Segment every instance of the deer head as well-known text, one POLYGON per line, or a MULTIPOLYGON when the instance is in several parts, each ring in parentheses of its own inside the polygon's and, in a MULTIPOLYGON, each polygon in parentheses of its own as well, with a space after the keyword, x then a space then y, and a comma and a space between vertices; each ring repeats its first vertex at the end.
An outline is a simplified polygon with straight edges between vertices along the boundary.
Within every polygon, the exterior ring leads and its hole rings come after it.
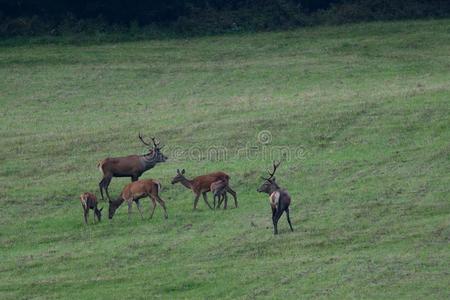
POLYGON ((186 180, 185 175, 184 177, 185 171, 185 169, 182 169, 181 173, 179 169, 177 169, 177 175, 172 179, 171 183, 174 184, 180 182, 184 180, 186 180))
POLYGON ((273 163, 273 168, 272 172, 268 171, 268 172, 270 176, 266 178, 267 177, 261 177, 264 181, 264 182, 257 190, 257 192, 261 192, 270 194, 272 192, 277 189, 279 189, 279 187, 276 182, 276 178, 274 176, 277 169, 281 162, 275 163, 274 161, 273 163))
POLYGON ((109 205, 108 218, 111 219, 112 219, 118 207, 122 204, 123 201, 120 195, 117 199, 118 200, 113 201, 109 200, 109 205))
POLYGON ((103 209, 103 207, 99 209, 95 208, 94 212, 97 217, 98 221, 101 221, 101 212, 103 209))
POLYGON ((143 144, 149 147, 149 152, 145 155, 148 156, 157 163, 160 162, 164 162, 167 160, 167 156, 164 155, 161 151, 161 149, 165 146, 160 146, 160 142, 154 137, 151 138, 152 142, 152 144, 149 143, 145 141, 140 132, 138 136, 139 138, 143 144))

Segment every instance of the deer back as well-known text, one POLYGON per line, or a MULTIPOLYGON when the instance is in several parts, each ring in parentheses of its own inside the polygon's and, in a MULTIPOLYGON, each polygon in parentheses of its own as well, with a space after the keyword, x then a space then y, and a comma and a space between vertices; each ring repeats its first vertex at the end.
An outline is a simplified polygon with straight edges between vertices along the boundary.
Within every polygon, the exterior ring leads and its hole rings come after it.
POLYGON ((157 194, 159 190, 160 184, 158 181, 150 179, 143 179, 131 183, 126 186, 123 190, 121 195, 123 200, 129 201, 134 200, 151 195, 152 194, 157 194))
POLYGON ((137 155, 130 155, 130 156, 111 158, 107 158, 103 160, 99 163, 99 167, 100 171, 104 174, 110 174, 116 176, 129 176, 130 174, 134 174, 143 172, 144 166, 141 160, 141 156, 137 155))
POLYGON ((80 195, 80 201, 83 207, 88 208, 93 208, 96 206, 97 200, 96 196, 93 194, 89 192, 86 192, 80 195))
POLYGON ((215 172, 213 173, 212 173, 196 177, 191 181, 193 190, 197 192, 206 192, 210 191, 211 185, 213 183, 217 181, 223 181, 227 183, 228 185, 229 177, 226 173, 222 172, 215 172))

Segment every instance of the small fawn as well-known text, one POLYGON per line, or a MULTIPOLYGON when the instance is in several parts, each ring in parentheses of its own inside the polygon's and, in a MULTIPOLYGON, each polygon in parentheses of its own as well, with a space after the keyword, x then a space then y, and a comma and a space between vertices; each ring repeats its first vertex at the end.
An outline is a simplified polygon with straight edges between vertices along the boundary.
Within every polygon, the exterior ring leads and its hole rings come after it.
POLYGON ((103 207, 99 209, 97 207, 97 203, 98 205, 97 199, 95 195, 89 192, 86 192, 80 195, 80 201, 83 209, 84 215, 84 219, 86 224, 88 223, 87 219, 88 219, 89 210, 91 209, 94 210, 94 223, 96 216, 99 223, 101 220, 101 212, 103 209, 103 207))
MULTIPOLYGON (((214 208, 219 208, 223 201, 224 201, 224 209, 226 209, 228 200, 227 193, 228 184, 226 181, 220 180, 215 182, 214 182, 210 185, 210 189, 213 194, 214 199, 214 203, 213 204, 214 208), (217 207, 216 204, 216 198, 217 200, 217 207)), ((237 208, 237 201, 236 203, 235 202, 237 208)))

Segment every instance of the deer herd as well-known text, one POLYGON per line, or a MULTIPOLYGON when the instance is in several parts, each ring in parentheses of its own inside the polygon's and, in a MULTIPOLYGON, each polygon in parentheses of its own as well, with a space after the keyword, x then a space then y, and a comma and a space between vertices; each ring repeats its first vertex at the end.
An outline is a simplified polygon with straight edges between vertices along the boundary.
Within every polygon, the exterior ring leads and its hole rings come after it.
MULTIPOLYGON (((144 218, 139 200, 149 196, 152 206, 150 215, 152 219, 157 203, 164 209, 164 218, 168 218, 167 211, 164 200, 160 197, 161 185, 159 181, 152 179, 138 179, 142 174, 159 163, 164 162, 168 159, 160 150, 164 147, 153 137, 152 143, 146 142, 139 132, 139 139, 144 145, 149 147, 148 153, 141 155, 132 155, 123 157, 107 158, 100 161, 97 166, 103 176, 99 183, 99 187, 102 200, 104 200, 104 191, 109 202, 108 218, 112 219, 117 209, 126 201, 128 208, 128 218, 131 216, 132 203, 135 202, 142 219, 144 218), (130 177, 132 182, 126 185, 116 199, 111 200, 108 189, 113 177, 130 177)), ((201 195, 207 206, 211 209, 221 208, 222 202, 226 210, 228 200, 227 193, 233 197, 235 207, 238 208, 237 194, 230 186, 230 176, 222 171, 206 174, 188 180, 185 176, 186 171, 177 169, 177 173, 170 183, 174 184, 179 183, 192 191, 195 197, 193 207, 195 211, 201 195), (208 202, 207 195, 210 191, 213 195, 213 206, 208 202)), ((274 176, 276 171, 280 164, 274 162, 272 170, 267 178, 263 177, 264 182, 256 191, 269 194, 269 201, 272 211, 274 234, 278 234, 277 223, 285 211, 290 230, 293 231, 289 213, 289 208, 291 201, 289 193, 278 185, 274 176)), ((94 220, 101 221, 101 212, 103 208, 98 209, 98 201, 94 193, 84 192, 80 197, 85 223, 88 223, 89 210, 94 210, 94 220)))

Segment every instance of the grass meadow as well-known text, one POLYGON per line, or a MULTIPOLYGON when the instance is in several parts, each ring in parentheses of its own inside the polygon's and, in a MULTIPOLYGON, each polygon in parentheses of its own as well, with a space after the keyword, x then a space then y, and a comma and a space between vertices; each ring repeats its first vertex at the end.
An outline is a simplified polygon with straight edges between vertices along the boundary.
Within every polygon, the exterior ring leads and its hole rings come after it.
MULTIPOLYGON (((11 299, 237 298, 286 299, 313 298, 350 299, 449 299, 450 291, 450 20, 358 24, 335 27, 320 27, 277 32, 129 42, 53 43, 0 43, 0 299, 11 299), (78 196, 86 190, 97 193, 101 175, 95 165, 102 157, 143 154, 146 150, 137 138, 139 131, 148 137, 159 136, 169 160, 141 176, 161 180, 170 219, 164 220, 160 206, 151 220, 141 220, 135 206, 129 221, 125 204, 109 222, 106 201, 102 223, 85 225, 78 196), (192 210, 194 194, 182 186, 169 184, 177 168, 185 168, 188 178, 221 169, 231 175, 231 185, 238 192, 239 209, 210 211, 201 199, 197 211, 192 210), (291 217, 295 231, 291 234, 284 216, 280 219, 278 236, 273 236, 268 195, 255 193, 273 159, 284 159, 275 177, 292 195, 291 217)), ((110 186, 111 195, 117 196, 129 178, 114 178, 110 186)), ((149 200, 142 200, 148 217, 149 200)))

